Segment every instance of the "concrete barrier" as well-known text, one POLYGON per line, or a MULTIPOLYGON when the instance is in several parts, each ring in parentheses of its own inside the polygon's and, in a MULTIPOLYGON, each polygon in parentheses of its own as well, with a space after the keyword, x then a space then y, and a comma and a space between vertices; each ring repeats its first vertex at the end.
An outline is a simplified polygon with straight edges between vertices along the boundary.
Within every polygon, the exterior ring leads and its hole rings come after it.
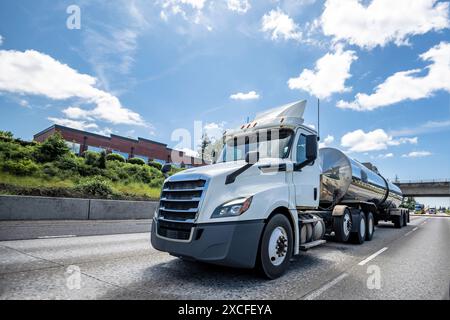
POLYGON ((25 196, 1 196, 0 198, 0 220, 45 220, 49 219, 64 220, 84 220, 88 219, 89 207, 89 199, 58 198, 25 196))
POLYGON ((150 201, 132 201, 110 200, 85 199, 65 198, 40 197, 26 196, 7 196, 0 195, 0 220, 107 220, 130 219, 148 219, 152 218, 157 207, 158 202, 150 201))
POLYGON ((157 202, 143 201, 133 201, 111 200, 96 200, 90 200, 90 205, 89 220, 100 220, 133 219, 151 219, 153 216, 158 203, 157 202))

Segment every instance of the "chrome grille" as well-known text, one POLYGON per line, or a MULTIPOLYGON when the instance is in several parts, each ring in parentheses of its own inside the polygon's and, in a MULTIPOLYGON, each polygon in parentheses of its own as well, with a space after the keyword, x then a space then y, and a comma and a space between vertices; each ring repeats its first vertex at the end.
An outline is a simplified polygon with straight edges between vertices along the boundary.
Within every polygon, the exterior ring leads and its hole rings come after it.
POLYGON ((179 181, 169 181, 164 184, 159 205, 159 218, 165 220, 185 222, 193 222, 198 211, 200 202, 205 186, 206 181, 202 179, 197 180, 179 181))

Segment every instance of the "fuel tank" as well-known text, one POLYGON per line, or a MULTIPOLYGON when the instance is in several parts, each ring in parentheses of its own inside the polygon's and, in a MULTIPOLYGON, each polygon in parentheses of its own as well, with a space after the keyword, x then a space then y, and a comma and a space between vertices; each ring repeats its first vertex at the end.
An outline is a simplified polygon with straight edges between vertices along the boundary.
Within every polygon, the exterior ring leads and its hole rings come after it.
POLYGON ((377 172, 371 170, 366 166, 355 160, 349 157, 339 150, 334 148, 323 148, 319 150, 319 159, 322 170, 321 179, 320 201, 323 203, 337 204, 342 201, 351 200, 370 202, 375 203, 378 207, 389 208, 394 208, 400 205, 403 197, 400 189, 395 185, 388 181, 377 172))

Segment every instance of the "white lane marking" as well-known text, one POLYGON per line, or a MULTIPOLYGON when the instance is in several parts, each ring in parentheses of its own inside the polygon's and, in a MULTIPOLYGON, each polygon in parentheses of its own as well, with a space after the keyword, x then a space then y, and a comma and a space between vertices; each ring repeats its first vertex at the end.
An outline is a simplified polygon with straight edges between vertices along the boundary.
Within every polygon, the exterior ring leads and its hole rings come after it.
POLYGON ((59 238, 74 237, 78 237, 75 235, 57 235, 53 236, 39 236, 38 239, 44 239, 59 238))
POLYGON ((311 293, 304 297, 304 300, 313 300, 320 296, 323 293, 347 277, 349 275, 346 273, 341 274, 341 275, 317 289, 311 293))
POLYGON ((362 261, 357 264, 360 266, 366 265, 365 264, 373 259, 389 248, 387 247, 385 247, 381 249, 362 261))
POLYGON ((418 227, 415 227, 415 228, 405 234, 404 236, 407 236, 418 229, 418 227))

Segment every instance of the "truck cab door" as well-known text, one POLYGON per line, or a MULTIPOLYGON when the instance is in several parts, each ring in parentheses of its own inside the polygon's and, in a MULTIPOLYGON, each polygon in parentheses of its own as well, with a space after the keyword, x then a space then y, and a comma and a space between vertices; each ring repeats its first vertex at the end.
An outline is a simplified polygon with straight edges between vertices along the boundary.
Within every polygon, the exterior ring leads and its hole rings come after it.
MULTIPOLYGON (((296 136, 294 141, 292 159, 295 164, 293 174, 293 181, 295 192, 295 201, 297 209, 308 208, 315 208, 319 205, 320 179, 320 168, 318 159, 305 165, 300 165, 307 160, 307 144, 308 140, 307 136, 311 134, 300 128, 297 131, 296 136)), ((317 141, 313 142, 317 144, 317 141)))

